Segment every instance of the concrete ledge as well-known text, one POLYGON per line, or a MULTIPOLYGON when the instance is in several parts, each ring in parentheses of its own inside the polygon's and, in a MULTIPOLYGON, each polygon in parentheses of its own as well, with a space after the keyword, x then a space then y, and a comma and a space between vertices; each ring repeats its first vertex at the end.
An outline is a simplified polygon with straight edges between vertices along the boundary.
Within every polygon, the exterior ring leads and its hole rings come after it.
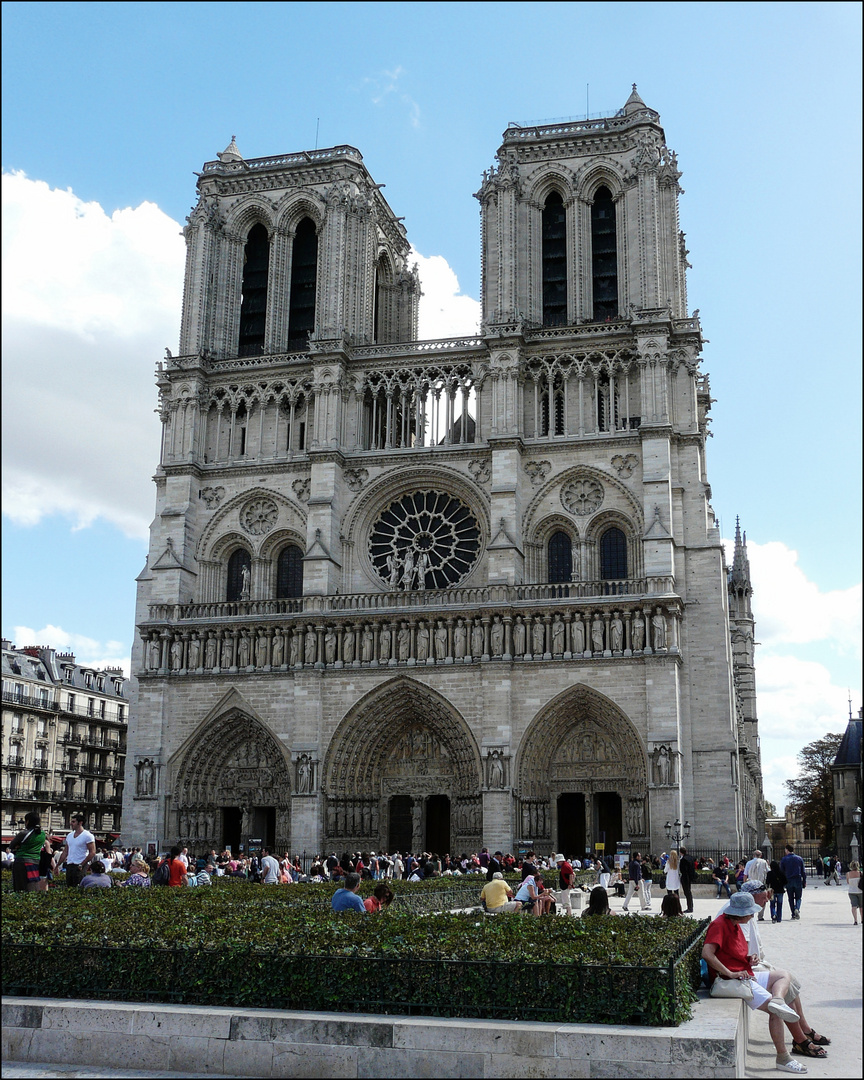
POLYGON ((2 1004, 3 1061, 110 1066, 116 1062, 115 1040, 99 1038, 100 1034, 136 1035, 137 1056, 155 1070, 174 1070, 256 1077, 386 1076, 397 1077, 567 1077, 669 1077, 730 1078, 744 1076, 747 1009, 741 1001, 701 998, 694 1007, 694 1019, 680 1026, 655 1028, 614 1025, 560 1025, 541 1023, 244 1009, 31 998, 4 998, 2 1004))

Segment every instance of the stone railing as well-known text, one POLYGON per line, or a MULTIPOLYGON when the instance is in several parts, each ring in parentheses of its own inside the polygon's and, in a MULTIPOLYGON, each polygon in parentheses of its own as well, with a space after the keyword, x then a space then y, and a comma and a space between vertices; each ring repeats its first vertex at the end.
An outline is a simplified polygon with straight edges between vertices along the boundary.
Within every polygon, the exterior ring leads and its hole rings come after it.
MULTIPOLYGON (((359 150, 346 144, 327 149, 301 152, 255 159, 243 159, 240 163, 229 162, 231 166, 241 166, 254 171, 273 168, 320 162, 327 162, 335 159, 347 157, 362 162, 363 158, 359 150)), ((204 163, 203 172, 232 171, 220 160, 204 163)))
POLYGON ((528 126, 512 125, 506 129, 503 135, 504 142, 510 142, 555 136, 619 130, 638 123, 659 122, 659 113, 649 108, 645 107, 626 113, 622 109, 610 116, 544 125, 534 125, 528 126))
POLYGON ((565 604, 575 599, 669 596, 673 592, 674 580, 669 576, 656 576, 640 579, 602 580, 514 585, 492 585, 442 590, 405 590, 378 592, 311 595, 293 598, 174 604, 155 603, 149 606, 149 622, 174 622, 238 619, 341 612, 425 610, 463 609, 468 605, 509 605, 539 601, 565 604))
POLYGON ((377 344, 358 346, 351 350, 352 357, 358 361, 388 357, 396 357, 423 356, 456 350, 483 350, 485 346, 482 336, 467 336, 456 338, 436 339, 387 344, 377 344))
POLYGON ((618 595, 585 602, 554 598, 529 600, 467 612, 461 604, 460 613, 405 610, 387 613, 345 608, 347 617, 305 612, 277 623, 250 618, 226 624, 202 619, 182 628, 155 619, 139 627, 144 644, 144 675, 267 671, 312 668, 406 667, 505 661, 577 660, 679 654, 681 606, 677 597, 651 601, 618 595))

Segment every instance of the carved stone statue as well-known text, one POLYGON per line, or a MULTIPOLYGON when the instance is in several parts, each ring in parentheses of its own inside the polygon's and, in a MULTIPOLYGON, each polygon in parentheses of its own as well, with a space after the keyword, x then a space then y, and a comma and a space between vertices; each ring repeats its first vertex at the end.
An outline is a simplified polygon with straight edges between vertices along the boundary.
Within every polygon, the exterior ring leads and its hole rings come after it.
POLYGON ((343 660, 345 664, 350 664, 354 662, 355 642, 355 634, 352 627, 349 625, 345 627, 343 638, 343 660))
POLYGON ((430 562, 428 553, 422 550, 418 557, 416 566, 417 586, 419 591, 425 591, 427 584, 427 578, 430 568, 430 562))
POLYGON ((636 611, 631 623, 631 631, 632 649, 634 652, 643 650, 645 638, 645 624, 640 612, 636 611))
POLYGON ((479 620, 475 620, 472 627, 471 634, 471 652, 474 657, 479 657, 483 655, 484 651, 484 633, 482 625, 479 620))
POLYGON ((585 652, 585 628, 581 618, 576 617, 571 625, 572 641, 572 650, 575 654, 580 655, 585 652))
POLYGON ((503 788, 505 782, 503 762, 501 752, 498 750, 489 751, 489 788, 503 788))
POLYGON ((454 641, 454 654, 457 659, 461 659, 465 657, 467 650, 467 630, 465 626, 464 619, 457 619, 457 625, 454 629, 453 639, 454 641))
POLYGON ((272 648, 272 667, 279 667, 283 664, 284 650, 284 639, 281 630, 277 628, 274 633, 272 648))
POLYGON ((412 548, 409 547, 405 552, 402 569, 401 587, 406 590, 411 590, 415 574, 414 554, 412 548))
POLYGON ((217 666, 217 640, 212 630, 208 635, 205 650, 205 668, 211 670, 217 666))
POLYGON ((158 637, 152 637, 148 644, 148 666, 149 670, 158 670, 160 665, 161 653, 160 642, 158 637))
POLYGON ((435 653, 436 660, 444 660, 447 656, 447 629, 439 619, 434 633, 435 653))
POLYGON ((561 655, 565 650, 565 627, 563 622, 560 617, 556 617, 552 625, 552 651, 553 655, 561 655))
POLYGON ((171 669, 178 672, 182 666, 183 644, 181 638, 175 638, 171 645, 170 653, 171 659, 171 669))
POLYGON ((332 627, 328 627, 324 636, 324 641, 325 663, 329 665, 335 663, 337 639, 335 631, 332 627))
POLYGON ((390 659, 391 651, 391 638, 392 636, 389 624, 384 624, 381 629, 379 637, 379 660, 385 662, 390 659))
POLYGON ((374 651, 374 634, 372 628, 367 624, 364 628, 362 634, 362 662, 372 662, 374 651))
POLYGON ((403 622, 397 634, 397 658, 401 661, 405 661, 409 658, 410 652, 410 631, 407 624, 403 622))
POLYGON ((315 629, 311 624, 307 624, 307 629, 304 642, 304 663, 312 666, 316 662, 317 650, 317 638, 315 629))
POLYGON ((419 662, 424 662, 428 659, 429 653, 429 632, 424 622, 421 619, 416 632, 416 657, 419 662))
POLYGON ((295 629, 291 634, 289 646, 289 665, 294 668, 299 664, 300 632, 295 629))
POLYGON ((665 745, 661 745, 655 752, 656 775, 657 781, 660 785, 668 785, 670 782, 671 768, 671 756, 668 749, 665 745))
POLYGON ((519 656, 524 655, 525 651, 526 635, 525 626, 521 616, 518 616, 512 630, 512 639, 513 655, 519 656))
POLYGON ((592 647, 594 652, 604 652, 604 625, 602 619, 598 616, 593 619, 591 627, 592 647))
POLYGON ((610 625, 611 646, 612 652, 619 652, 623 651, 623 622, 616 611, 610 625))
POLYGON ((200 641, 196 633, 190 639, 187 664, 189 669, 193 670, 199 668, 200 658, 200 641))
POLYGON ((249 666, 250 658, 250 645, 247 632, 242 630, 238 645, 238 667, 243 668, 249 666))
POLYGON ((667 628, 666 619, 660 608, 657 608, 655 613, 651 620, 652 626, 653 646, 655 650, 667 648, 667 628))
POLYGON ((401 571, 401 565, 398 556, 394 550, 387 556, 386 565, 388 572, 388 582, 391 589, 396 589, 399 583, 401 571))
POLYGON ((312 765, 310 757, 304 753, 298 760, 297 765, 297 790, 298 794, 310 794, 312 791, 312 765))
POLYGON ((536 655, 542 655, 545 651, 545 626, 541 617, 535 617, 532 629, 532 652, 536 655))
POLYGON ((644 805, 642 799, 629 799, 626 816, 628 832, 631 837, 640 837, 644 835, 644 805))
POLYGON ((240 601, 248 601, 250 598, 250 573, 249 569, 245 564, 241 568, 241 584, 240 601))
POLYGON ((503 649, 504 627, 500 617, 497 614, 494 618, 490 633, 491 651, 492 655, 500 657, 503 653, 503 649))
POLYGON ((137 794, 141 796, 149 796, 155 794, 155 771, 153 761, 149 758, 145 758, 138 763, 137 784, 137 794))
POLYGON ((234 666, 234 640, 232 635, 228 633, 223 640, 222 657, 222 664, 223 668, 229 668, 234 666))
POLYGON ((259 633, 256 642, 255 650, 256 652, 256 666, 260 668, 267 664, 267 638, 265 633, 259 633))

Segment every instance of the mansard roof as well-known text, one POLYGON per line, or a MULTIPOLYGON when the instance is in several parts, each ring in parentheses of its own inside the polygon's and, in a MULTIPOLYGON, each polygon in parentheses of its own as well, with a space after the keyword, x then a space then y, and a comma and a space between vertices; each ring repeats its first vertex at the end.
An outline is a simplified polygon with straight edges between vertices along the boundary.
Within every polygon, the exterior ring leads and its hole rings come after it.
POLYGON ((833 768, 844 767, 860 767, 862 759, 862 727, 864 723, 860 716, 856 719, 850 718, 848 725, 833 763, 833 768))

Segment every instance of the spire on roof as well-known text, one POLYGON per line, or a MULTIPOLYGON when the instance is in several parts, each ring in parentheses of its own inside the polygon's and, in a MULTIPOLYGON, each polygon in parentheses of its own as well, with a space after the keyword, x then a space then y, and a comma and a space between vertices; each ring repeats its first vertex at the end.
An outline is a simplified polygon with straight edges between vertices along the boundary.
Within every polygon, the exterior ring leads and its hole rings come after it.
POLYGON ((217 154, 218 159, 223 162, 238 162, 243 160, 236 143, 236 136, 232 134, 230 143, 223 152, 217 154))
POLYGON ((624 106, 624 114, 628 115, 646 107, 645 103, 637 91, 636 83, 633 83, 631 93, 624 106))
POLYGON ((742 533, 740 526, 740 518, 736 517, 734 552, 730 580, 730 587, 739 588, 749 591, 752 589, 750 573, 749 559, 747 553, 746 531, 742 533))

